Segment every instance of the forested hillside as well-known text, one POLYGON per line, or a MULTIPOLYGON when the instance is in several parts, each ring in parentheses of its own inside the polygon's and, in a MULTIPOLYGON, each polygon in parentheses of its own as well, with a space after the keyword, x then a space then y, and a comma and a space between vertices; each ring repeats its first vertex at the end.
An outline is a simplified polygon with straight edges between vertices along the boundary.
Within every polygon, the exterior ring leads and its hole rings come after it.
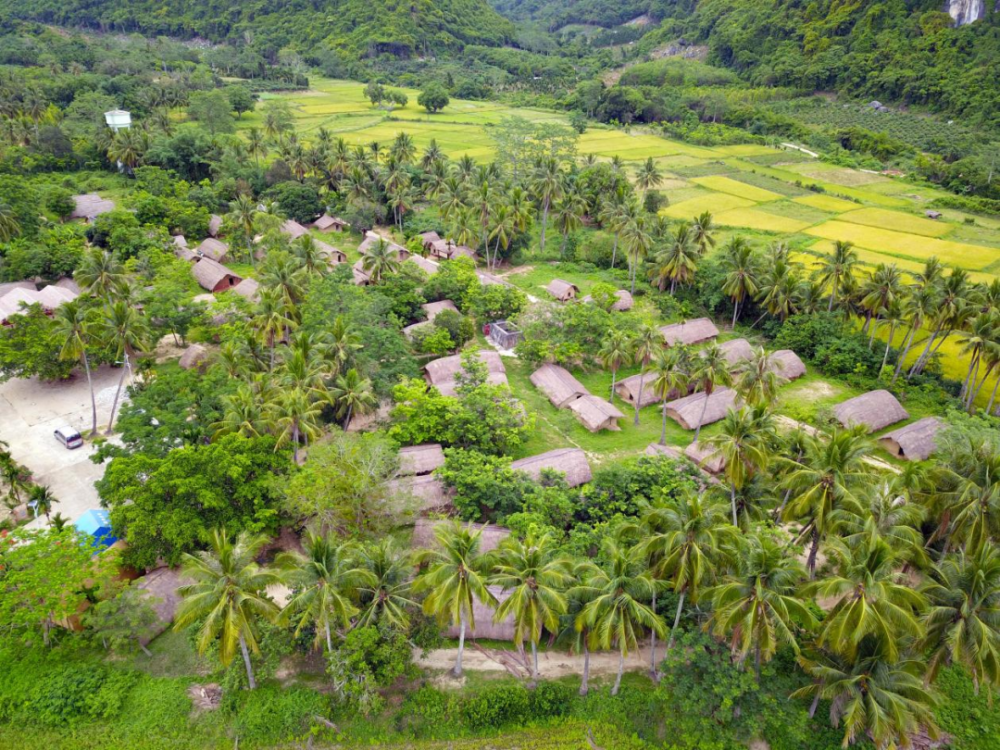
POLYGON ((404 57, 440 53, 469 43, 499 45, 513 34, 513 26, 491 9, 484 0, 415 0, 405 3, 389 0, 290 0, 278 3, 259 0, 235 3, 228 0, 164 0, 134 0, 127 2, 97 0, 3 0, 0 9, 14 17, 67 26, 142 33, 148 36, 202 37, 216 42, 253 37, 277 49, 290 45, 309 51, 320 47, 342 47, 357 57, 386 52, 404 57))

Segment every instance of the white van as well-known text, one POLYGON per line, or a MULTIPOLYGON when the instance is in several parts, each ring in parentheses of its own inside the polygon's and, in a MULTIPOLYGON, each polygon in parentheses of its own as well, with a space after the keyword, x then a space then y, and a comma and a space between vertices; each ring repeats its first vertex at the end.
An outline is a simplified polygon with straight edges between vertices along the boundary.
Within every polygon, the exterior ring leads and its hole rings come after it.
POLYGON ((68 426, 64 426, 57 428, 54 432, 55 438, 68 449, 74 449, 83 446, 83 439, 80 433, 75 428, 68 426))

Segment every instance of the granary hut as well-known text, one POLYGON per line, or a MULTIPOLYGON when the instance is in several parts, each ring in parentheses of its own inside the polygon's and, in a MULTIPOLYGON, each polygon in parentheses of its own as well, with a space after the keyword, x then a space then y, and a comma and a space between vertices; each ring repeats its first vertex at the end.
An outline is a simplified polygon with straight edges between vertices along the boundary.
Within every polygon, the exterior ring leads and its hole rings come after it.
POLYGON ((645 376, 637 374, 618 381, 615 386, 615 391, 622 400, 634 407, 638 399, 640 408, 659 402, 653 385, 655 378, 647 372, 645 376), (640 394, 640 379, 642 389, 640 394))
POLYGON ((550 282, 546 288, 547 292, 558 301, 563 302, 575 299, 579 292, 579 288, 575 284, 559 279, 555 279, 550 282))
POLYGON ((72 196, 75 206, 69 217, 73 219, 83 219, 89 222, 93 221, 97 216, 114 210, 115 204, 112 200, 103 198, 99 195, 95 193, 72 196))
POLYGON ((669 325, 659 328, 668 346, 680 345, 691 345, 707 341, 716 338, 720 332, 709 318, 699 318, 694 320, 669 325))
POLYGON ((180 568, 160 567, 135 580, 133 586, 150 598, 152 607, 156 614, 156 620, 154 637, 168 629, 173 621, 176 610, 182 598, 178 590, 183 586, 194 582, 181 574, 180 568))
POLYGON ((399 450, 399 474, 405 476, 429 474, 444 464, 445 458, 442 446, 436 443, 405 447, 399 450))
POLYGON ((719 347, 730 367, 737 368, 743 363, 749 360, 753 357, 753 349, 749 342, 743 338, 723 342, 719 347))
POLYGON ((714 475, 721 473, 725 469, 726 461, 722 454, 716 449, 701 442, 693 442, 684 449, 684 454, 688 458, 700 468, 714 475))
MULTIPOLYGON (((444 520, 419 519, 415 522, 410 545, 415 549, 434 549, 437 544, 435 529, 439 526, 447 526, 455 522, 444 520)), ((473 532, 480 531, 480 552, 491 552, 497 549, 502 541, 510 535, 510 530, 500 526, 489 524, 461 523, 461 527, 470 528, 473 532)))
POLYGON ((614 406, 604 399, 588 394, 577 399, 570 403, 568 408, 573 412, 577 419, 591 432, 597 432, 604 429, 613 430, 620 430, 617 420, 624 417, 623 413, 614 406))
POLYGON ((778 376, 787 381, 791 381, 803 376, 806 372, 806 367, 802 361, 794 351, 785 349, 773 352, 769 357, 770 367, 778 376))
POLYGON ((542 471, 546 469, 557 471, 565 475, 566 484, 573 489, 592 480, 592 473, 585 453, 582 449, 570 448, 562 448, 515 461, 511 465, 512 469, 525 472, 537 482, 541 479, 542 471))
POLYGON ((556 408, 566 408, 569 404, 582 396, 589 395, 588 390, 567 370, 559 365, 545 364, 530 375, 530 382, 543 393, 556 408))
MULTIPOLYGON (((626 290, 617 290, 614 294, 616 300, 611 307, 611 311, 616 312, 623 312, 631 310, 634 305, 634 301, 632 295, 626 290)), ((592 303, 593 299, 591 295, 586 295, 581 301, 588 304, 592 303)))
POLYGON ((293 239, 297 239, 309 233, 305 226, 303 226, 297 222, 289 219, 283 222, 280 227, 280 231, 293 239))
POLYGON ((223 220, 221 216, 214 214, 210 216, 210 220, 208 226, 208 232, 211 237, 217 237, 221 231, 223 220))
POLYGON ((233 292, 252 302, 257 302, 259 299, 259 284, 255 279, 244 279, 232 289, 233 292))
MULTIPOLYGON (((426 378, 429 384, 434 386, 444 395, 453 395, 456 391, 458 374, 463 371, 461 355, 453 355, 429 362, 425 367, 426 378)), ((488 371, 487 382, 495 384, 507 385, 506 372, 500 355, 494 351, 481 350, 476 354, 486 366, 488 371)))
POLYGON ((341 232, 350 228, 350 224, 339 217, 334 217, 324 214, 312 223, 311 227, 323 232, 341 232))
POLYGON ((407 259, 428 275, 433 275, 437 273, 441 266, 435 261, 423 257, 419 255, 412 255, 407 259))
POLYGON ((865 426, 868 432, 877 431, 908 418, 908 414, 895 397, 889 391, 880 389, 863 394, 859 396, 845 401, 833 407, 833 411, 836 418, 845 428, 859 425, 865 426))
POLYGON ((426 315, 426 320, 432 322, 437 316, 441 312, 448 310, 458 313, 458 309, 454 303, 450 300, 443 300, 436 302, 428 303, 421 305, 426 315))
POLYGON ((442 481, 430 474, 425 475, 405 476, 392 480, 388 484, 390 491, 402 496, 411 498, 415 501, 416 509, 419 513, 443 513, 452 509, 451 494, 442 481))
POLYGON ((885 434, 878 441, 881 446, 895 457, 915 461, 926 460, 937 448, 936 438, 938 432, 947 425, 937 417, 927 417, 885 434))
POLYGON ((197 253, 201 256, 220 263, 224 260, 230 250, 227 245, 219 240, 212 238, 207 238, 201 242, 197 248, 197 253))
POLYGON ((241 283, 242 279, 226 267, 217 262, 206 257, 192 265, 192 272, 200 286, 210 292, 214 293, 224 291, 234 287, 241 283))
POLYGON ((322 241, 316 240, 315 245, 319 251, 326 259, 329 265, 336 265, 347 261, 347 255, 339 249, 322 241))
POLYGON ((210 356, 208 351, 204 346, 197 344, 191 344, 183 353, 180 358, 178 363, 181 368, 185 370, 189 370, 195 368, 202 369, 202 366, 207 364, 210 356))
POLYGON ((706 393, 700 392, 666 403, 666 414, 673 419, 685 429, 694 430, 701 426, 711 424, 724 418, 729 409, 736 405, 737 397, 735 390, 727 388, 718 388, 707 399, 706 406, 706 393))

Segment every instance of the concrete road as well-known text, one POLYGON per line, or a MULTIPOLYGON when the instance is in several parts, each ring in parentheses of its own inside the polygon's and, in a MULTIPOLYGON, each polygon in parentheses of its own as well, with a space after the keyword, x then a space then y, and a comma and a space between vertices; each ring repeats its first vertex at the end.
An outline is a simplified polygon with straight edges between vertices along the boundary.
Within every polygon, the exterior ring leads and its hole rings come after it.
MULTIPOLYGON (((7 443, 14 458, 31 471, 34 481, 48 486, 59 500, 53 509, 74 522, 87 510, 100 507, 94 482, 102 477, 105 466, 92 463, 89 459, 95 450, 91 442, 76 450, 68 450, 55 440, 53 433, 58 426, 68 425, 76 428, 86 437, 91 425, 90 394, 86 379, 81 373, 69 381, 54 383, 41 382, 36 379, 12 380, 0 385, 0 439, 7 443)), ((121 370, 103 367, 93 373, 95 391, 97 396, 98 424, 102 428, 107 424, 121 370)), ((45 519, 39 519, 30 525, 43 525, 45 519)))

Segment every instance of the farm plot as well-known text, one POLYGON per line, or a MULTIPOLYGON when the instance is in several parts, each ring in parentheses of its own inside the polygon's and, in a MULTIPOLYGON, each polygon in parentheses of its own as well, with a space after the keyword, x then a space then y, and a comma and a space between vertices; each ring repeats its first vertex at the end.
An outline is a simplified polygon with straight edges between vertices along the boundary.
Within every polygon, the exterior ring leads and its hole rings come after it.
POLYGON ((807 162, 809 163, 791 164, 785 168, 798 174, 842 186, 849 187, 858 187, 880 183, 891 182, 888 178, 882 176, 848 168, 840 167, 821 162, 807 162))
POLYGON ((793 198, 792 200, 797 203, 833 213, 839 213, 857 210, 858 204, 842 199, 820 194, 814 194, 793 198))
POLYGON ((761 188, 724 176, 695 177, 691 181, 709 189, 743 198, 755 202, 764 202, 778 200, 784 197, 777 193, 761 188))
POLYGON ((838 220, 888 230, 939 238, 949 233, 954 228, 950 224, 895 211, 876 208, 863 208, 845 213, 839 216, 838 220))
POLYGON ((752 208, 738 208, 722 212, 714 217, 716 223, 723 226, 732 226, 771 232, 792 233, 798 232, 810 226, 810 222, 803 221, 770 213, 752 208))
MULTIPOLYGON (((859 270, 859 275, 882 263, 889 264, 894 264, 902 271, 912 274, 920 273, 924 267, 923 263, 915 260, 896 256, 856 247, 854 249, 860 262, 865 268, 859 270)), ((814 243, 808 246, 809 251, 821 255, 833 255, 834 243, 825 239, 814 243)))
POLYGON ((710 212, 718 219, 721 214, 734 209, 749 208, 756 204, 752 201, 723 193, 714 193, 712 194, 685 200, 662 210, 661 214, 677 219, 691 219, 706 211, 710 212))

